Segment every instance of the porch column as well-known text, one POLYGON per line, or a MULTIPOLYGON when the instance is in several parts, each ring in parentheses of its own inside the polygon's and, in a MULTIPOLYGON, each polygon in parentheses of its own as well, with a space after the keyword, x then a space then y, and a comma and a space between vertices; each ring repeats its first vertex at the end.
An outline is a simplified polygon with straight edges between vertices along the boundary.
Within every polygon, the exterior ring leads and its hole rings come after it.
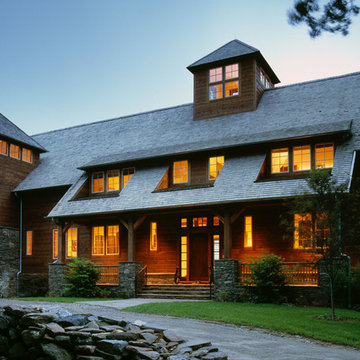
POLYGON ((58 249, 58 256, 56 262, 56 263, 61 264, 63 263, 65 259, 64 252, 64 246, 63 242, 64 238, 64 229, 63 224, 59 224, 57 227, 58 235, 58 245, 57 243, 58 249))
POLYGON ((130 262, 134 261, 134 224, 132 219, 129 219, 127 224, 128 236, 128 262, 130 262))
POLYGON ((231 217, 229 212, 225 212, 223 219, 225 220, 223 221, 224 227, 224 259, 230 259, 231 257, 232 238, 231 237, 231 217))

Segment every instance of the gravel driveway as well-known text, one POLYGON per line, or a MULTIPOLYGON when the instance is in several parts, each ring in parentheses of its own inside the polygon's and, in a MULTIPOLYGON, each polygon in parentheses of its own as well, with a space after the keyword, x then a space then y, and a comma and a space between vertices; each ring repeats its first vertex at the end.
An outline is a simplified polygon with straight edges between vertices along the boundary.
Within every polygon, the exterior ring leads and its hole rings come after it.
POLYGON ((185 339, 197 339, 210 341, 227 354, 230 360, 328 360, 360 360, 360 351, 352 348, 332 345, 295 336, 270 333, 264 330, 220 324, 212 322, 182 318, 145 314, 122 312, 122 308, 146 302, 158 302, 167 300, 156 300, 134 299, 111 301, 89 302, 82 302, 70 304, 61 303, 61 304, 40 302, 34 303, 14 300, 0 299, 0 307, 8 304, 35 305, 43 307, 63 307, 74 313, 89 313, 117 319, 140 320, 173 330, 185 339))

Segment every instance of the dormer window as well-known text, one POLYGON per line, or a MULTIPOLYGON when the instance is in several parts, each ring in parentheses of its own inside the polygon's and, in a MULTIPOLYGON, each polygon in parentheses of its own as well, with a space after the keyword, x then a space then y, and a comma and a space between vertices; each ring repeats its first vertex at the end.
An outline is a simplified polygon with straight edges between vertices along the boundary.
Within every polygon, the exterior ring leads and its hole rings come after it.
POLYGON ((10 157, 17 159, 20 159, 20 147, 16 145, 12 144, 10 144, 10 157))
POLYGON ((187 183, 188 181, 188 161, 186 160, 182 160, 184 161, 177 161, 173 162, 173 183, 176 184, 187 183))
POLYGON ((293 171, 301 171, 310 170, 311 168, 311 150, 310 145, 305 145, 303 146, 298 146, 293 148, 293 171))
POLYGON ((288 148, 282 148, 280 149, 273 149, 271 153, 271 173, 281 173, 288 172, 289 170, 289 153, 288 148))
POLYGON ((222 169, 224 165, 224 156, 218 156, 216 157, 210 157, 209 160, 209 180, 215 180, 219 174, 222 169))
POLYGON ((124 188, 127 184, 131 178, 134 174, 135 172, 135 168, 133 167, 131 168, 127 168, 123 169, 122 174, 122 188, 124 188))
POLYGON ((316 165, 316 169, 331 168, 333 167, 333 157, 334 149, 333 144, 317 144, 316 147, 315 157, 316 165))
POLYGON ((93 193, 102 192, 104 191, 104 172, 97 172, 92 174, 92 191, 93 193))
POLYGON ((7 143, 6 141, 0 140, 0 154, 7 155, 8 153, 8 148, 7 143))
POLYGON ((214 68, 209 70, 209 88, 209 99, 212 100, 220 99, 224 97, 229 97, 239 95, 239 80, 233 81, 227 81, 239 78, 239 64, 233 64, 222 67, 214 68))
POLYGON ((107 191, 116 191, 120 189, 120 177, 119 170, 110 170, 108 171, 107 172, 107 191))

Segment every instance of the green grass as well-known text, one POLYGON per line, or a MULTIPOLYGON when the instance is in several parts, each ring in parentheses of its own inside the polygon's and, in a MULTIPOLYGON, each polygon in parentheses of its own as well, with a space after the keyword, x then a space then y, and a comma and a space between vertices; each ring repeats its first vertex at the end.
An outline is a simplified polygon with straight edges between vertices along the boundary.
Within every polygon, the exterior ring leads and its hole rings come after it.
POLYGON ((299 307, 283 305, 238 303, 202 302, 174 302, 172 303, 157 303, 145 304, 126 308, 125 311, 156 314, 207 320, 222 322, 238 325, 257 327, 279 332, 306 337, 338 344, 347 345, 360 348, 360 312, 342 309, 336 309, 336 316, 351 319, 344 321, 319 320, 315 318, 330 315, 330 310, 325 308, 305 307, 299 307))
POLYGON ((71 303, 85 301, 99 301, 116 300, 120 300, 117 298, 89 298, 63 297, 20 297, 16 298, 12 298, 12 300, 30 301, 35 302, 54 302, 71 303))

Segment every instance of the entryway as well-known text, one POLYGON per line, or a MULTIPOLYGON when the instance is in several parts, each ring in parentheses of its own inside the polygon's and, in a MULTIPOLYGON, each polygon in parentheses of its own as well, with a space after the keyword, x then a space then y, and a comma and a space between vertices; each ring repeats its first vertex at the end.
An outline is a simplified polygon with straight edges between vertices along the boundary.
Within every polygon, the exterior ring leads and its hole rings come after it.
POLYGON ((208 238, 208 233, 194 233, 190 235, 189 250, 189 281, 209 281, 209 267, 208 238))

